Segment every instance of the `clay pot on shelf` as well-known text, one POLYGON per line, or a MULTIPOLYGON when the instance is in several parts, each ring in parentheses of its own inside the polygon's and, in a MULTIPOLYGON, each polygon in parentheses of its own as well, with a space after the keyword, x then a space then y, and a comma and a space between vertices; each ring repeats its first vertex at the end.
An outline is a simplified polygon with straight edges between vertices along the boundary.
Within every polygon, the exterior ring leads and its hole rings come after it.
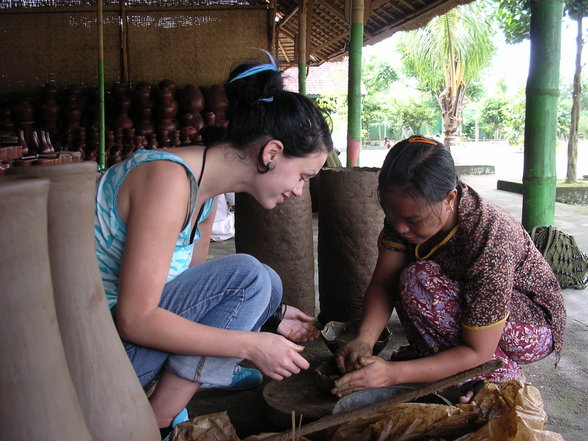
POLYGON ((205 100, 205 110, 215 112, 220 108, 228 106, 228 101, 224 89, 222 85, 214 85, 202 88, 202 92, 204 96, 205 100))
POLYGON ((215 113, 211 111, 206 111, 204 112, 203 113, 203 117, 205 126, 214 125, 215 125, 216 119, 215 113))
POLYGON ((81 93, 76 89, 70 89, 66 95, 66 99, 63 110, 63 115, 65 127, 70 128, 76 128, 80 126, 81 122, 82 114, 81 97, 81 93))
POLYGON ((168 130, 161 130, 159 133, 158 139, 159 147, 162 148, 166 148, 170 147, 171 143, 171 141, 168 130))
POLYGON ((181 113, 193 113, 193 114, 201 112, 204 108, 204 98, 201 91, 197 86, 193 85, 187 85, 181 90, 179 102, 181 113))
POLYGON ((56 132, 59 120, 61 108, 58 102, 58 92, 56 84, 52 82, 46 84, 43 89, 42 92, 41 102, 39 106, 39 117, 42 128, 52 133, 56 132))
POLYGON ((34 124, 35 120, 35 107, 32 98, 22 98, 17 100, 12 109, 12 114, 15 122, 18 128, 22 128, 29 127, 34 124))
POLYGON ((114 129, 120 129, 118 128, 127 129, 131 128, 135 125, 132 120, 129 116, 129 112, 131 107, 131 100, 126 96, 120 96, 117 98, 116 105, 117 113, 110 126, 114 129))
POLYGON ((19 130, 18 135, 18 142, 22 149, 22 154, 23 156, 27 156, 29 154, 29 150, 28 145, 25 139, 25 135, 24 130, 19 130))
POLYGON ((9 105, 0 105, 0 134, 14 134, 15 130, 14 123, 12 119, 12 111, 9 105))
POLYGON ((168 89, 175 98, 177 91, 177 86, 176 82, 170 79, 165 79, 161 81, 160 81, 158 85, 159 89, 161 90, 168 89))
POLYGON ((51 145, 47 142, 46 133, 45 131, 41 130, 37 130, 36 132, 38 136, 39 142, 39 148, 40 146, 39 154, 43 155, 47 155, 48 154, 53 153, 53 149, 51 145))

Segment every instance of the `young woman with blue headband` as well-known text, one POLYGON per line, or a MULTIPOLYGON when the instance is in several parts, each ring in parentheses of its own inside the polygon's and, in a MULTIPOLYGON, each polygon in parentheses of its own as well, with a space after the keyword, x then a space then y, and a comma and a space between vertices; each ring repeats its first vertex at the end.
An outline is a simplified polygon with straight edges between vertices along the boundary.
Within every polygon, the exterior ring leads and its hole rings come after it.
POLYGON ((283 90, 281 73, 272 61, 266 64, 243 64, 233 71, 224 86, 229 104, 227 127, 204 132, 205 146, 192 146, 170 150, 140 150, 127 160, 108 169, 98 184, 95 230, 98 257, 106 296, 120 335, 141 383, 144 387, 159 379, 150 400, 164 437, 179 420, 186 419, 185 407, 199 387, 244 388, 258 386, 263 376, 257 369, 243 368, 237 364, 244 359, 249 360, 264 374, 278 381, 308 368, 309 364, 300 354, 303 347, 295 343, 317 338, 317 331, 312 326, 313 318, 290 306, 280 306, 282 288, 279 276, 270 268, 249 255, 237 254, 206 262, 216 196, 228 192, 248 192, 265 208, 270 209, 290 198, 300 196, 305 182, 319 172, 333 146, 329 128, 321 112, 304 96, 283 90), (268 320, 274 324, 277 333, 257 332, 268 320))

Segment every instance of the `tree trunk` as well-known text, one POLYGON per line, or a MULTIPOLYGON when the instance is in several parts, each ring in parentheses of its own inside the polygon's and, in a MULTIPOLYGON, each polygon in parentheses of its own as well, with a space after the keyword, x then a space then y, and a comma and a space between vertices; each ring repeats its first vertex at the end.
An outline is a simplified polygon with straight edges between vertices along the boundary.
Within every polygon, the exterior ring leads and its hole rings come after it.
POLYGON ((573 86, 572 98, 571 120, 568 144, 568 155, 567 166, 566 183, 575 183, 577 174, 577 148, 578 140, 579 114, 581 87, 581 69, 582 71, 581 58, 583 45, 582 32, 582 19, 584 11, 581 6, 578 11, 577 22, 577 36, 576 40, 577 48, 573 86))
POLYGON ((463 118, 463 106, 465 94, 465 88, 460 86, 456 95, 452 97, 449 88, 444 90, 438 97, 438 101, 441 108, 444 128, 444 145, 450 150, 453 145, 455 145, 458 137, 459 128, 463 118))

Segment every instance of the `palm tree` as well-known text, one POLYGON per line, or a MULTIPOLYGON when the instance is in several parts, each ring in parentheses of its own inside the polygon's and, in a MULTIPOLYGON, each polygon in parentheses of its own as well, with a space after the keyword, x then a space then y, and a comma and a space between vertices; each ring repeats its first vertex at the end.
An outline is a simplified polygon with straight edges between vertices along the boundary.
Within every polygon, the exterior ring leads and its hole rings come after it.
POLYGON ((496 29, 492 6, 487 0, 478 0, 467 5, 456 7, 444 15, 434 18, 425 27, 406 33, 399 41, 398 49, 406 72, 417 79, 422 88, 431 92, 438 100, 442 113, 444 129, 444 143, 449 148, 454 144, 461 124, 463 108, 466 98, 467 85, 480 76, 481 71, 489 64, 496 49, 493 40, 496 34, 496 29))

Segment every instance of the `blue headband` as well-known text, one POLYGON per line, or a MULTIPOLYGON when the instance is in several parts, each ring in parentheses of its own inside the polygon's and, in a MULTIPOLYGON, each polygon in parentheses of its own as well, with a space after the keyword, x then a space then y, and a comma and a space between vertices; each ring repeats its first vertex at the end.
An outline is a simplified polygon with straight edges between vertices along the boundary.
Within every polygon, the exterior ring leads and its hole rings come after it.
POLYGON ((257 65, 250 68, 244 71, 227 82, 231 83, 237 80, 251 76, 264 71, 270 71, 268 70, 278 71, 278 69, 275 65, 271 64, 260 64, 262 65, 257 65))

